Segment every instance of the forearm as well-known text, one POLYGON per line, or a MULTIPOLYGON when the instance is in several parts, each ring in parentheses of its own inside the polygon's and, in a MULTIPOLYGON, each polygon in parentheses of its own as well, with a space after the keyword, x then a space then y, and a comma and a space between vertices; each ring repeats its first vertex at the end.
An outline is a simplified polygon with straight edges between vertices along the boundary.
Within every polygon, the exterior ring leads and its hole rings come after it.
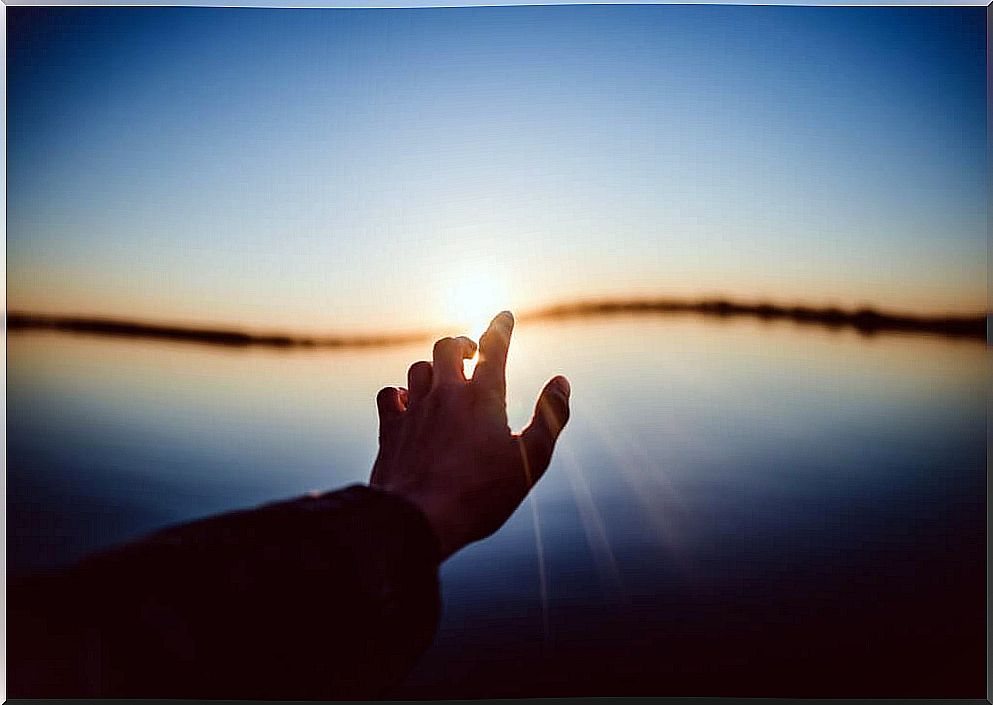
POLYGON ((95 556, 64 573, 13 587, 7 602, 11 613, 9 688, 12 697, 47 696, 277 698, 373 697, 402 677, 433 636, 439 612, 437 541, 422 514, 404 500, 366 487, 357 487, 229 514, 162 531, 136 543, 95 556))

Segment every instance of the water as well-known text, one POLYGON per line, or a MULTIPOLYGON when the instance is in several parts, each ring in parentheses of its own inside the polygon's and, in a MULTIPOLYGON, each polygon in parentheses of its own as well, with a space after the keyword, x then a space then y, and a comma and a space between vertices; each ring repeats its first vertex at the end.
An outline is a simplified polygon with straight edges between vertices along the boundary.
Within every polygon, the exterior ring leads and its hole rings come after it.
MULTIPOLYGON (((792 324, 683 317, 642 317, 519 326, 511 354, 508 384, 511 426, 526 424, 538 389, 553 373, 567 374, 573 386, 573 414, 548 472, 527 502, 497 535, 458 554, 442 567, 445 614, 435 643, 394 697, 484 697, 550 695, 803 695, 983 697, 984 679, 985 484, 987 347, 979 343, 905 335, 873 336, 792 324)), ((402 383, 408 363, 429 355, 429 345, 354 351, 273 351, 21 332, 8 339, 8 572, 64 563, 95 549, 173 522, 367 479, 377 439, 374 394, 382 385, 402 383)))

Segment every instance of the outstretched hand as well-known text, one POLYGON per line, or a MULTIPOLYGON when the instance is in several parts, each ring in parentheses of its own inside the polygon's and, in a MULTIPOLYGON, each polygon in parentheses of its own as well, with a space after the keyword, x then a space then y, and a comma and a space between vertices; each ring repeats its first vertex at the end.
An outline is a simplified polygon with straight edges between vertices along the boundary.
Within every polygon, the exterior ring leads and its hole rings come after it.
POLYGON ((505 367, 514 321, 511 312, 498 313, 479 341, 479 360, 471 380, 465 379, 462 362, 476 354, 476 344, 467 337, 444 338, 434 343, 433 362, 416 362, 408 370, 408 388, 385 387, 376 396, 380 422, 379 450, 369 485, 401 496, 421 508, 439 538, 443 560, 467 544, 486 537, 503 525, 548 467, 557 437, 568 420, 570 387, 565 377, 555 376, 541 391, 531 423, 519 436, 512 433, 507 423, 505 367))

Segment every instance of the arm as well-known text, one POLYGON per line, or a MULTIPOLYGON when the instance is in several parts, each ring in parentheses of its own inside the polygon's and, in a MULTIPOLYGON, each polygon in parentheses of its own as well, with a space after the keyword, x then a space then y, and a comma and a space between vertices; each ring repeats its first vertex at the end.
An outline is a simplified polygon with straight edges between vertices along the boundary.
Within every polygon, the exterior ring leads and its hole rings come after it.
POLYGON ((336 492, 272 504, 253 510, 232 513, 161 531, 139 542, 91 557, 66 572, 37 576, 10 586, 8 601, 8 692, 13 697, 81 697, 312 698, 374 697, 401 678, 432 639, 439 611, 437 538, 419 510, 397 496, 356 485, 336 492))
POLYGON ((445 338, 435 345, 433 362, 417 362, 408 370, 409 388, 385 388, 377 397, 380 416, 380 447, 370 484, 214 517, 159 532, 138 542, 91 557, 67 571, 31 578, 8 586, 8 687, 11 697, 123 697, 328 699, 377 697, 403 677, 432 639, 440 611, 437 571, 440 562, 465 545, 489 535, 506 521, 547 467, 557 437, 568 417, 568 383, 559 376, 544 387, 531 425, 518 437, 506 425, 504 368, 514 319, 506 312, 496 317, 480 341, 480 361, 471 381, 462 375, 462 359, 475 353, 476 345, 466 338, 445 338))

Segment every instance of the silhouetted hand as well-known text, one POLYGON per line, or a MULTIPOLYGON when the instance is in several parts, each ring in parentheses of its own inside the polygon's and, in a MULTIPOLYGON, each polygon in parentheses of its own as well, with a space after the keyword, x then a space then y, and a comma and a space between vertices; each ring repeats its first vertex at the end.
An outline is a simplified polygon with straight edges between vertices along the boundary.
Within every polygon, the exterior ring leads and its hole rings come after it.
POLYGON ((384 387, 377 396, 380 424, 380 447, 369 485, 404 497, 423 510, 439 539, 444 559, 471 542, 485 538, 502 526, 548 467, 557 437, 569 418, 569 383, 563 376, 554 377, 541 392, 531 424, 519 435, 513 435, 507 423, 505 368, 514 319, 510 311, 498 314, 480 339, 480 358, 470 381, 463 375, 463 361, 475 354, 476 344, 466 337, 440 339, 434 344, 433 363, 416 361, 408 370, 408 388, 384 387))

